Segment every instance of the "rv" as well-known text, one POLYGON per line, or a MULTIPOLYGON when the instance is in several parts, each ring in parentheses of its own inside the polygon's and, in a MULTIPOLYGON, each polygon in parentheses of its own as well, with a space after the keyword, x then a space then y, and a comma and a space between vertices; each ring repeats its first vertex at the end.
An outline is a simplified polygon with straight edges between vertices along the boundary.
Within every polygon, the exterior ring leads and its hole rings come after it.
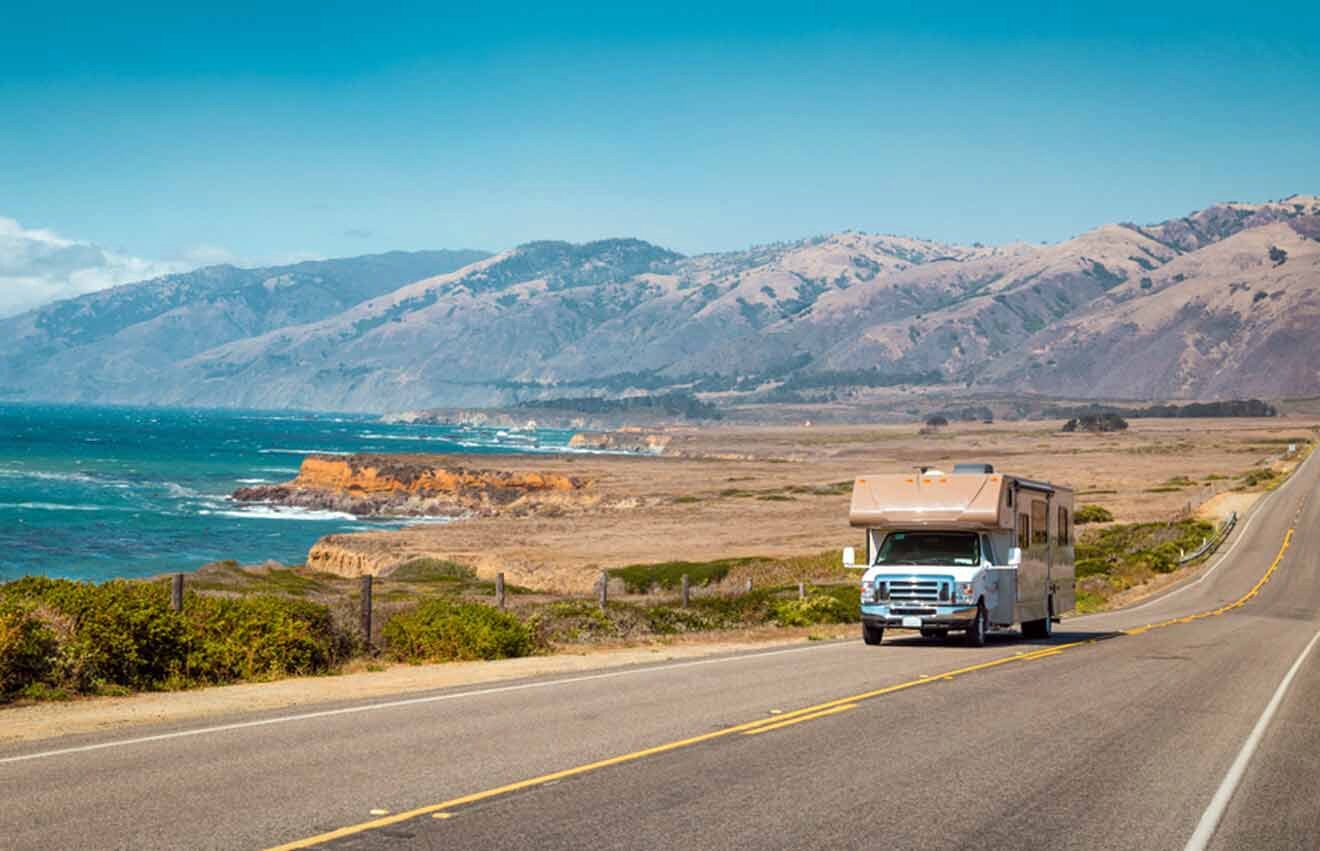
POLYGON ((850 525, 866 530, 865 560, 858 562, 853 547, 844 548, 844 566, 866 570, 861 581, 862 634, 866 645, 880 645, 886 627, 917 629, 926 637, 945 638, 951 632, 964 632, 968 645, 983 646, 989 631, 1020 625, 1024 638, 1049 638, 1058 614, 1074 608, 1073 492, 1068 488, 998 472, 987 464, 959 464, 949 473, 924 467, 912 473, 865 476, 855 480, 850 509, 850 525))

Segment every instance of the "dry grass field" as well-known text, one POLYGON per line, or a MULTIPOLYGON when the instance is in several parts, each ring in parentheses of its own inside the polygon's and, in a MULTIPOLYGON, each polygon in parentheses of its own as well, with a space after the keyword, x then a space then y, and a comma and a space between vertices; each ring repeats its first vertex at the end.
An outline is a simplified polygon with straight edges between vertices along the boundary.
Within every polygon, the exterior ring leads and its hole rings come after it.
POLYGON ((592 508, 520 517, 499 516, 380 532, 330 536, 314 548, 321 564, 357 565, 377 573, 422 556, 470 565, 482 579, 503 571, 511 583, 545 592, 586 593, 602 570, 629 565, 758 556, 777 558, 812 554, 860 543, 860 535, 847 524, 851 480, 858 475, 931 465, 947 469, 960 462, 985 461, 997 469, 1073 486, 1080 504, 1097 504, 1111 510, 1117 523, 1165 520, 1193 513, 1212 515, 1246 507, 1271 482, 1251 472, 1268 468, 1283 472, 1289 467, 1288 444, 1312 441, 1320 430, 1320 418, 1295 416, 1265 419, 1133 420, 1128 431, 1109 434, 1064 434, 1059 421, 951 425, 932 434, 920 434, 917 426, 723 426, 675 429, 664 457, 581 455, 556 457, 490 456, 481 459, 483 466, 511 470, 547 470, 591 478, 600 498, 592 508))

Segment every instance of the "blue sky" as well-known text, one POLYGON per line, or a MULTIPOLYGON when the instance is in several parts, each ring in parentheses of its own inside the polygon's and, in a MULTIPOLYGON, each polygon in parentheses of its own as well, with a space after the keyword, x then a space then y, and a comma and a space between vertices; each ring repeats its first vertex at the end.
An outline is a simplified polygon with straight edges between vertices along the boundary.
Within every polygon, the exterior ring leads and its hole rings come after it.
POLYGON ((725 249, 849 228, 961 241, 1059 240, 1108 220, 1159 220, 1221 200, 1259 200, 1320 191, 1320 15, 1313 4, 1105 4, 1101 9, 1049 4, 509 4, 284 4, 273 15, 265 4, 131 4, 125 8, 75 3, 9 6, 0 41, 0 213, 23 233, 37 229, 127 257, 179 264, 229 258, 250 262, 406 248, 504 248, 529 239, 636 235, 686 252, 725 249))

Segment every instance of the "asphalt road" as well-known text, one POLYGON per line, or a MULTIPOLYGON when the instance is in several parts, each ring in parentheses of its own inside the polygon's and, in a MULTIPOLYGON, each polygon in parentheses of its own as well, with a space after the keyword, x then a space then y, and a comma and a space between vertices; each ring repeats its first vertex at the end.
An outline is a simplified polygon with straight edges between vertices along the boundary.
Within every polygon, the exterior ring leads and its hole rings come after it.
POLYGON ((380 700, 295 713, 254 714, 200 725, 153 728, 0 747, 0 848, 261 848, 307 841, 342 848, 901 848, 1320 848, 1320 646, 1320 498, 1320 462, 1310 461, 1239 528, 1226 551, 1196 578, 1153 602, 1122 612, 1065 621, 1050 641, 1026 642, 1009 633, 978 649, 902 637, 870 649, 858 640, 380 700))

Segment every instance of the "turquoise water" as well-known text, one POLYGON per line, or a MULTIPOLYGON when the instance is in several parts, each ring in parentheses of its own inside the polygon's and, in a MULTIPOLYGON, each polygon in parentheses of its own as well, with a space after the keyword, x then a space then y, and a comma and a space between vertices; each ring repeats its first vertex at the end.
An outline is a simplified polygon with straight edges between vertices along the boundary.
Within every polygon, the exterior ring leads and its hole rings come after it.
POLYGON ((216 559, 232 558, 248 564, 270 559, 300 564, 314 540, 332 532, 399 527, 403 522, 366 520, 341 513, 239 505, 227 496, 242 485, 284 481, 294 476, 303 456, 311 452, 442 452, 471 453, 564 451, 572 431, 512 432, 491 428, 385 424, 366 416, 72 406, 0 404, 0 582, 31 574, 98 580, 192 569, 216 559))

